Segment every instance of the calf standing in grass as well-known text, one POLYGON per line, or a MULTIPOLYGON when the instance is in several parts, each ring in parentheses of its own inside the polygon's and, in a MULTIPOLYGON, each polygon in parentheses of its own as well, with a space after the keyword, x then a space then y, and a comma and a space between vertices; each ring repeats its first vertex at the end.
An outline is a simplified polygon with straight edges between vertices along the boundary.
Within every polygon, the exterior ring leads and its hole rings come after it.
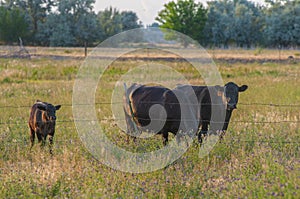
POLYGON ((52 150, 53 138, 55 132, 56 116, 56 110, 60 109, 61 105, 54 106, 51 104, 46 102, 42 102, 38 100, 37 100, 35 104, 32 106, 29 120, 30 136, 31 146, 30 150, 33 147, 35 138, 35 134, 37 135, 39 144, 41 142, 42 142, 42 146, 45 145, 45 142, 48 135, 49 135, 49 140, 50 154, 52 154, 52 150))

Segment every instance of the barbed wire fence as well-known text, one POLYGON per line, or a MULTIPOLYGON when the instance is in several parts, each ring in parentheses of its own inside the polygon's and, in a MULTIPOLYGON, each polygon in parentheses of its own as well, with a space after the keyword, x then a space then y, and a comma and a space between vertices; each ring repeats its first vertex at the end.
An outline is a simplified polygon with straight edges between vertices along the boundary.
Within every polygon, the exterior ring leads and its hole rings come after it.
MULTIPOLYGON (((271 144, 274 143, 287 144, 291 144, 300 145, 300 140, 287 141, 263 140, 258 140, 250 139, 250 140, 239 138, 231 138, 228 142, 235 143, 267 143, 271 144)), ((231 120, 230 123, 258 124, 296 124, 296 125, 300 124, 300 120, 288 120, 266 121, 254 121, 250 120, 246 121, 240 120, 231 120)), ((300 104, 286 104, 264 103, 239 103, 238 106, 256 106, 265 107, 286 108, 300 108, 300 104)), ((59 124, 70 124, 75 126, 74 123, 78 121, 83 122, 91 122, 104 121, 113 122, 119 120, 126 120, 123 118, 104 118, 106 119, 92 120, 76 120, 72 119, 66 120, 57 120, 56 123, 59 124)), ((0 126, 7 126, 18 125, 22 126, 27 127, 28 123, 28 120, 24 119, 19 120, 15 121, 4 121, 0 119, 0 126)), ((7 109, 30 109, 32 105, 17 105, 19 106, 11 105, 5 106, 0 106, 0 111, 7 109)), ((62 143, 77 144, 81 142, 80 139, 56 140, 55 138, 55 142, 62 143)), ((29 143, 29 138, 25 137, 20 138, 22 139, 16 140, 18 139, 14 139, 8 144, 12 144, 25 143, 23 144, 29 143)), ((112 105, 112 102, 100 102, 93 104, 76 104, 80 106, 112 105)), ((72 107, 74 104, 60 104, 64 107, 72 107)), ((113 104, 123 104, 123 102, 116 102, 113 104)), ((2 138, 0 133, 0 143, 2 138)), ((159 102, 151 102, 154 104, 159 102)), ((217 123, 219 122, 213 121, 211 121, 217 123)), ((158 120, 160 119, 155 119, 158 120)))

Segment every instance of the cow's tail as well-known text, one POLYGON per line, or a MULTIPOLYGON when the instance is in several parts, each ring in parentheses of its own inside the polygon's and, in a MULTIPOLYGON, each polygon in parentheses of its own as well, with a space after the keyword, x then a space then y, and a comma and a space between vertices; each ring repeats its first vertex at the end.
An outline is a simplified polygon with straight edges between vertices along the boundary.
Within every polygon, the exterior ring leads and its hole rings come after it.
POLYGON ((126 83, 124 83, 124 87, 125 95, 124 95, 125 97, 126 107, 129 107, 130 114, 134 128, 135 132, 138 132, 138 129, 134 121, 135 121, 134 114, 131 101, 130 99, 130 95, 129 97, 130 93, 128 91, 126 83))
POLYGON ((122 84, 124 85, 124 94, 126 102, 127 103, 129 102, 127 101, 129 98, 129 96, 128 91, 126 83, 122 84))
POLYGON ((124 100, 126 107, 130 107, 129 108, 132 116, 133 113, 131 105, 130 96, 129 97, 130 93, 128 90, 126 83, 124 83, 124 97, 125 99, 124 100))

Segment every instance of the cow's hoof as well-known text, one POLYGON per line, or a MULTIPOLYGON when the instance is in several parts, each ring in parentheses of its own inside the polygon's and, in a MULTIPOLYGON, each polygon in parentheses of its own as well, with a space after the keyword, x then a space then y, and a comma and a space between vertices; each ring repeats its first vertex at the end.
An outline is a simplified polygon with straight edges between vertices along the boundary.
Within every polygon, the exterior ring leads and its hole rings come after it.
POLYGON ((203 142, 203 141, 202 137, 198 137, 198 141, 200 145, 201 146, 203 142))
POLYGON ((223 130, 219 132, 219 142, 221 143, 224 138, 226 131, 223 130))

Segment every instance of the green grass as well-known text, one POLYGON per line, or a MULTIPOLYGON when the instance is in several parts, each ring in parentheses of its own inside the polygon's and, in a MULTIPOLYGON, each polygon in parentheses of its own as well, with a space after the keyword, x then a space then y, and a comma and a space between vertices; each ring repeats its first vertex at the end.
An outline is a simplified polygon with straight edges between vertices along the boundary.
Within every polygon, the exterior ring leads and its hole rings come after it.
MULTIPOLYGON (((73 86, 81 61, 77 60, 54 60, 42 59, 22 60, 0 59, 0 109, 1 113, 0 122, 0 198, 199 198, 272 198, 277 196, 284 198, 300 198, 300 177, 299 173, 300 165, 300 129, 299 123, 291 121, 300 121, 299 107, 282 107, 255 105, 256 103, 275 104, 299 104, 300 98, 299 77, 300 73, 299 64, 277 63, 267 63, 263 64, 253 63, 246 64, 238 63, 231 64, 225 63, 216 63, 225 82, 233 81, 239 84, 246 84, 250 87, 245 93, 241 93, 237 110, 233 114, 229 128, 224 140, 216 145, 209 155, 203 158, 198 157, 199 146, 196 141, 180 159, 163 169, 148 173, 140 174, 124 173, 110 168, 100 163, 89 153, 80 140, 73 122, 72 107, 73 86), (29 153, 29 130, 27 124, 30 108, 37 98, 55 104, 62 104, 62 108, 57 113, 58 120, 54 140, 54 156, 50 158, 47 147, 41 149, 37 143, 29 153)), ((162 147, 162 141, 160 135, 147 139, 138 139, 136 143, 131 140, 127 141, 127 136, 117 127, 112 119, 112 115, 109 104, 96 105, 97 115, 105 129, 106 134, 116 145, 131 151, 152 151, 162 147)), ((140 61, 117 61, 107 70, 99 84, 103 89, 96 90, 96 102, 110 102, 111 94, 117 80, 131 68, 144 63, 140 61)), ((185 63, 165 62, 160 61, 159 64, 164 64, 172 67, 182 73, 192 84, 203 84, 203 79, 196 75, 194 70, 185 63)))

